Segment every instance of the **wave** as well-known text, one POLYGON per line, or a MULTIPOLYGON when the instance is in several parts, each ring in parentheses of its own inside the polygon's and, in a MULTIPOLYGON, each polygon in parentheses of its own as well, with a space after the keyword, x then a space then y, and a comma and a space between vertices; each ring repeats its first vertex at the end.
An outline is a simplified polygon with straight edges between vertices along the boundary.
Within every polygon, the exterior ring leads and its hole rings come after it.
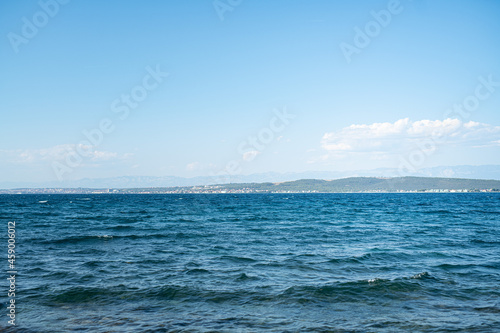
MULTIPOLYGON (((138 239, 155 239, 172 238, 179 237, 179 235, 172 236, 171 234, 147 234, 117 235, 112 235, 105 234, 101 235, 93 235, 71 236, 67 237, 53 240, 43 240, 42 243, 47 244, 54 244, 77 243, 94 242, 103 241, 107 241, 121 239, 129 239, 133 240, 138 239)), ((187 239, 187 236, 183 237, 187 239)))
POLYGON ((480 239, 475 238, 470 240, 470 242, 474 244, 480 244, 491 245, 495 245, 500 244, 500 241, 496 240, 490 240, 480 239))
MULTIPOLYGON (((300 303, 309 302, 353 302, 376 303, 383 299, 398 299, 405 300, 415 293, 419 294, 425 287, 425 280, 431 278, 429 272, 422 272, 408 278, 386 279, 378 278, 348 282, 337 282, 320 285, 302 285, 292 286, 280 291, 277 286, 263 286, 250 289, 234 289, 229 290, 211 289, 205 289, 191 285, 161 285, 147 288, 129 287, 122 284, 108 287, 72 287, 60 290, 45 291, 42 297, 46 303, 97 303, 108 304, 118 301, 154 299, 185 301, 224 302, 232 303, 251 302, 300 303)), ((234 281, 239 282, 253 280, 260 280, 260 278, 242 273, 235 277, 234 281)), ((203 269, 190 269, 185 274, 207 274, 211 272, 203 269)))
POLYGON ((234 279, 237 281, 247 281, 256 280, 260 280, 260 278, 255 276, 250 276, 244 273, 242 273, 237 277, 234 279))
POLYGON ((475 210, 471 210, 471 212, 482 214, 486 214, 487 215, 491 214, 495 215, 496 214, 500 214, 500 211, 492 210, 481 210, 477 209, 475 210))
POLYGON ((127 225, 117 225, 115 226, 109 227, 109 229, 118 231, 123 230, 130 230, 135 229, 135 227, 127 225))
POLYGON ((500 313, 500 308, 495 306, 490 306, 486 307, 475 307, 474 310, 479 312, 488 313, 500 313))
POLYGON ((54 211, 42 211, 38 212, 32 212, 33 216, 38 217, 56 217, 61 215, 60 212, 54 211))
POLYGON ((382 251, 380 252, 366 253, 361 255, 337 258, 333 258, 326 261, 329 263, 336 264, 361 264, 373 261, 380 262, 395 261, 393 260, 404 261, 408 258, 408 254, 402 252, 382 251))
POLYGON ((440 209, 439 210, 435 210, 423 211, 424 214, 442 214, 451 215, 456 213, 448 210, 440 209))
POLYGON ((121 299, 134 296, 138 292, 138 288, 127 287, 123 285, 105 288, 101 287, 74 287, 66 289, 54 294, 48 295, 47 300, 54 303, 80 303, 95 302, 97 303, 106 301, 110 301, 113 299, 121 299))
POLYGON ((423 272, 408 278, 400 278, 392 280, 379 278, 375 278, 350 282, 342 282, 324 285, 314 286, 295 286, 287 289, 279 296, 285 301, 289 301, 296 300, 300 302, 316 302, 320 301, 337 302, 358 302, 379 304, 383 298, 394 300, 394 299, 407 300, 414 293, 419 294, 426 287, 419 281, 413 280, 424 280, 430 278, 429 272, 423 272))
POLYGON ((196 268, 194 269, 190 269, 185 272, 185 274, 191 275, 196 274, 206 274, 210 273, 210 271, 205 269, 196 268))
POLYGON ((225 255, 220 257, 221 260, 226 260, 236 262, 248 263, 257 262, 255 259, 246 257, 232 256, 225 255))
POLYGON ((442 270, 447 271, 453 272, 451 271, 462 272, 471 272, 475 271, 479 269, 488 269, 497 270, 499 267, 498 263, 492 264, 494 263, 490 263, 486 264, 486 263, 481 264, 477 263, 478 264, 443 264, 437 265, 434 267, 442 270))

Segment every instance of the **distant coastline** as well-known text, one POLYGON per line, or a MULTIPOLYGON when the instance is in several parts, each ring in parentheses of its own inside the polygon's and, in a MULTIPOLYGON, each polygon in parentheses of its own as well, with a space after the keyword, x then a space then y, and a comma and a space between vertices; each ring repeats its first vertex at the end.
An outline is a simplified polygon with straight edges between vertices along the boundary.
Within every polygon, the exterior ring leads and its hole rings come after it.
POLYGON ((397 177, 393 178, 379 177, 352 177, 334 180, 306 179, 282 182, 220 184, 197 186, 157 187, 125 188, 32 188, 0 189, 0 194, 191 194, 256 193, 457 193, 500 192, 500 180, 449 178, 419 177, 397 177))

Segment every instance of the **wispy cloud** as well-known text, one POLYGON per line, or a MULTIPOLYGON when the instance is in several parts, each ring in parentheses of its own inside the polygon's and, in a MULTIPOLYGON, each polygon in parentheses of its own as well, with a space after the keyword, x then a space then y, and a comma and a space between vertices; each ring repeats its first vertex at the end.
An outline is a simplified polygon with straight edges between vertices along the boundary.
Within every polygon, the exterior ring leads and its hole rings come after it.
POLYGON ((256 150, 252 150, 252 151, 245 152, 242 156, 243 160, 246 161, 251 161, 258 155, 262 153, 256 150))
POLYGON ((199 162, 194 162, 190 163, 186 165, 186 169, 189 171, 194 171, 199 170, 203 167, 202 166, 199 162))
POLYGON ((133 154, 119 154, 115 152, 104 151, 95 149, 91 146, 80 144, 65 144, 61 145, 57 145, 49 148, 33 149, 0 150, 0 158, 6 162, 16 164, 32 164, 47 161, 62 161, 75 152, 81 152, 92 162, 99 162, 125 159, 131 156, 133 154))
POLYGON ((424 120, 412 121, 405 117, 393 123, 353 124, 338 131, 324 134, 321 144, 324 149, 338 157, 351 153, 367 153, 371 155, 392 154, 404 151, 421 140, 432 139, 444 146, 459 144, 465 148, 471 148, 485 146, 497 145, 500 138, 500 126, 496 126, 472 121, 464 122, 458 119, 432 120, 424 120))

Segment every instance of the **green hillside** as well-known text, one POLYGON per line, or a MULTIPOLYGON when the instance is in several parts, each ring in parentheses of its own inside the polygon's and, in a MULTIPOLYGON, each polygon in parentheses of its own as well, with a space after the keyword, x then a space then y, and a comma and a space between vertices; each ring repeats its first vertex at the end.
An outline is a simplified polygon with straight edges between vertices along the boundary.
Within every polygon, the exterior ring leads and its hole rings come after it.
POLYGON ((271 192, 280 192, 284 191, 297 192, 309 191, 320 192, 354 192, 377 191, 389 192, 402 191, 446 190, 496 190, 500 189, 500 181, 496 180, 485 180, 445 178, 410 177, 388 178, 362 177, 347 178, 328 181, 329 180, 307 179, 278 183, 264 183, 236 184, 222 185, 221 187, 228 190, 249 189, 256 191, 271 192))

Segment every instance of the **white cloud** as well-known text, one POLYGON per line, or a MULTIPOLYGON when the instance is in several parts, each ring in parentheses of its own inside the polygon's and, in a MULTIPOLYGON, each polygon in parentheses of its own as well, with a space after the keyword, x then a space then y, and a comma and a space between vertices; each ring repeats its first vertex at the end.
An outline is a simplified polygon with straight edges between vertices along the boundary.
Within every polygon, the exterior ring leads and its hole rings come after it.
POLYGON ((354 124, 344 128, 337 132, 324 133, 321 143, 324 149, 337 156, 348 153, 368 153, 372 154, 399 153, 424 140, 432 139, 436 143, 440 145, 450 145, 459 144, 465 147, 475 147, 483 145, 493 145, 498 144, 500 137, 500 127, 471 121, 465 123, 458 119, 430 120, 411 121, 407 118, 392 123, 354 124))
POLYGON ((433 136, 448 135, 452 135, 458 131, 462 125, 461 120, 448 118, 442 121, 440 120, 422 120, 407 124, 410 126, 407 129, 407 134, 414 137, 421 136, 433 136))

